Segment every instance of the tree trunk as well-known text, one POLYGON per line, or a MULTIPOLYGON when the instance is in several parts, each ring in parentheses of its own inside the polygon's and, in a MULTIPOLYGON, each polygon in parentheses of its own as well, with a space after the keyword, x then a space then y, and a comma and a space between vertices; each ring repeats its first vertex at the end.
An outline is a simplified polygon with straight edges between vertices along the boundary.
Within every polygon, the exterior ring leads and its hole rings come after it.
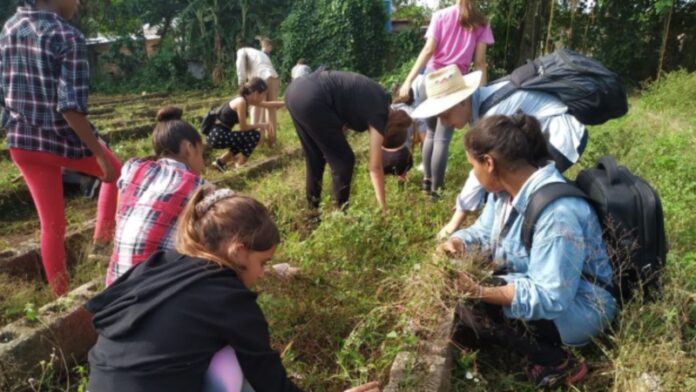
POLYGON ((506 31, 504 51, 504 64, 503 68, 507 70, 508 64, 508 60, 510 56, 508 51, 509 43, 510 28, 512 20, 512 16, 515 6, 515 1, 510 1, 507 18, 506 25, 506 31))
POLYGON ((531 0, 527 2, 527 6, 523 22, 523 26, 521 34, 519 49, 519 53, 516 66, 522 65, 529 59, 534 59, 536 56, 538 45, 538 25, 537 21, 539 16, 539 12, 542 0, 531 0))
POLYGON ((238 44, 239 47, 243 46, 244 43, 242 42, 247 36, 247 19, 249 8, 248 1, 244 0, 240 0, 241 14, 241 31, 239 35, 238 44))
POLYGON ((595 5, 590 12, 589 20, 588 21, 585 27, 585 28, 582 47, 583 47, 582 52, 586 54, 587 52, 587 41, 590 25, 594 24, 596 12, 595 13, 597 5, 595 5))
POLYGON ((168 16, 164 20, 164 24, 161 31, 159 33, 161 41, 164 41, 165 37, 169 33, 172 21, 172 18, 168 16))
POLYGON ((545 39, 544 54, 548 54, 550 49, 551 39, 553 24, 555 5, 556 0, 550 0, 551 5, 550 6, 549 22, 548 23, 546 41, 545 39))
POLYGON ((577 0, 571 0, 570 3, 571 11, 570 28, 569 26, 567 37, 568 37, 568 41, 570 44, 569 46, 573 47, 573 44, 572 39, 573 41, 574 27, 575 18, 577 11, 577 0))
POLYGON ((672 2, 666 18, 665 26, 662 39, 662 44, 661 44, 659 60, 657 74, 657 79, 659 82, 664 66, 664 61, 669 35, 671 22, 674 6, 674 2, 672 2))
POLYGON ((212 71, 212 80, 215 86, 220 85, 223 79, 224 63, 222 44, 221 27, 219 21, 220 8, 218 6, 218 1, 216 0, 213 3, 212 15, 214 32, 214 48, 215 64, 212 71))

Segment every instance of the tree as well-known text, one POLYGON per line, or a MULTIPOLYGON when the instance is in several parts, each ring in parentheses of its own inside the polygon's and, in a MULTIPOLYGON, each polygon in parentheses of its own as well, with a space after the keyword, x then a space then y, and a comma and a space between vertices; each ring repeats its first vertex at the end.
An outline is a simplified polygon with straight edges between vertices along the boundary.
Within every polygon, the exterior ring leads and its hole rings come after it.
POLYGON ((312 65, 327 65, 335 69, 351 70, 371 76, 379 76, 383 70, 384 61, 387 50, 385 28, 386 16, 383 0, 320 0, 316 1, 300 0, 293 3, 292 10, 281 26, 281 34, 284 45, 283 66, 288 69, 300 58, 304 58, 312 65))

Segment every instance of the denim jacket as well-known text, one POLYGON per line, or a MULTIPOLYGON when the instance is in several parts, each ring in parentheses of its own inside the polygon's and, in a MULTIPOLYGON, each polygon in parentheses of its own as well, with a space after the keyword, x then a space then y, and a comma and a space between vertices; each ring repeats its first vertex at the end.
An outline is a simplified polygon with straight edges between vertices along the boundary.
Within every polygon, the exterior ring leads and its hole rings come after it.
POLYGON ((602 231, 596 214, 586 201, 578 198, 561 198, 548 205, 537 221, 532 247, 529 254, 520 239, 523 218, 529 199, 533 192, 545 184, 564 181, 552 162, 535 172, 525 183, 516 197, 511 202, 508 194, 490 195, 483 212, 474 225, 452 234, 464 242, 466 248, 476 247, 491 254, 496 267, 505 269, 507 274, 500 276, 515 287, 512 305, 503 307, 505 315, 510 318, 525 320, 549 319, 554 321, 564 345, 582 345, 598 334, 610 323, 616 312, 616 302, 609 292, 589 282, 582 277, 582 271, 604 282, 611 282, 612 270, 601 235, 602 231), (509 232, 501 239, 502 228, 509 226, 509 232), (506 222, 501 222, 507 211, 509 213, 506 222))

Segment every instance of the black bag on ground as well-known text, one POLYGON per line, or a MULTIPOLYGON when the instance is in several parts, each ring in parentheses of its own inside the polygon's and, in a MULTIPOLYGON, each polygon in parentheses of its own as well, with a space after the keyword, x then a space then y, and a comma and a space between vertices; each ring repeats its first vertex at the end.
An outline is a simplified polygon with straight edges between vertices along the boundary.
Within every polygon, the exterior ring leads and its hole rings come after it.
POLYGON ((634 175, 626 168, 618 165, 612 157, 604 156, 595 167, 581 171, 574 182, 548 184, 532 194, 524 218, 521 239, 527 250, 531 249, 535 224, 545 207, 555 200, 562 197, 578 197, 586 199, 594 208, 599 217, 613 270, 613 282, 600 282, 595 277, 583 275, 583 278, 610 291, 621 305, 635 296, 637 290, 642 290, 643 298, 650 301, 660 292, 660 277, 664 268, 668 249, 665 236, 663 212, 660 199, 656 191, 643 179, 634 175))
POLYGON ((559 49, 550 54, 528 62, 514 70, 511 74, 492 83, 508 80, 511 81, 482 102, 479 111, 482 115, 519 89, 538 91, 554 95, 568 107, 568 112, 585 125, 596 125, 601 124, 611 119, 623 116, 628 110, 627 98, 623 82, 615 73, 609 70, 597 61, 567 49, 559 49))

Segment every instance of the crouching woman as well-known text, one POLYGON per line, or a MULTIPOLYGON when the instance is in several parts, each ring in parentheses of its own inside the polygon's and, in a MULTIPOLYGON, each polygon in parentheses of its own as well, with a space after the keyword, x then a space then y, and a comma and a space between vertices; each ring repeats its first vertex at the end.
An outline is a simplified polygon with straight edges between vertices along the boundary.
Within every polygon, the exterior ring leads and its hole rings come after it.
POLYGON ((479 284, 465 274, 459 276, 460 287, 473 302, 460 303, 457 310, 459 324, 455 340, 468 347, 485 347, 493 343, 518 353, 529 361, 528 376, 539 387, 578 382, 587 374, 587 365, 572 355, 564 346, 579 346, 587 343, 607 327, 616 313, 616 303, 610 292, 593 282, 612 282, 612 268, 602 239, 599 221, 592 207, 583 199, 566 197, 549 204, 541 214, 535 226, 531 250, 527 251, 520 238, 526 208, 531 195, 546 184, 565 181, 551 160, 538 122, 535 118, 520 113, 514 116, 492 116, 481 120, 465 137, 465 147, 468 159, 478 180, 490 194, 484 210, 473 226, 454 233, 444 245, 446 253, 461 255, 466 252, 482 251, 490 253, 496 274, 489 284, 479 284))
MULTIPOLYGON (((127 271, 108 288, 85 306, 94 315, 93 323, 98 334, 97 343, 89 353, 90 375, 88 390, 92 392, 199 391, 233 392, 248 391, 300 391, 287 377, 279 355, 271 346, 267 322, 250 287, 263 276, 266 263, 271 259, 280 240, 279 232, 267 209, 258 201, 226 189, 215 190, 208 186, 199 189, 191 198, 178 223, 176 251, 157 251, 145 262, 127 271)), ((353 390, 371 392, 379 390, 374 382, 353 390)))

